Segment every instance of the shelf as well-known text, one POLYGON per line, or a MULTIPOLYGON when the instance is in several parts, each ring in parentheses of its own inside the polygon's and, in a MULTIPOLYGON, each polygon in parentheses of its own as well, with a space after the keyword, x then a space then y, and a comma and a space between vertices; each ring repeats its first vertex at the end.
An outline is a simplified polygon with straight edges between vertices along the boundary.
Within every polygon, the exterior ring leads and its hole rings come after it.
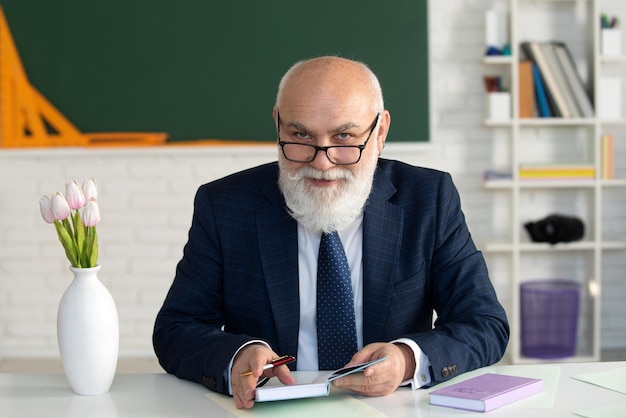
MULTIPOLYGON (((553 117, 549 118, 514 118, 503 120, 497 120, 485 119, 484 124, 489 127, 510 127, 516 122, 521 127, 536 127, 549 126, 547 127, 564 126, 572 127, 579 126, 586 126, 593 127, 596 123, 596 119, 592 118, 570 118, 553 117)), ((626 119, 622 118, 614 118, 610 119, 598 119, 598 123, 605 125, 619 125, 626 124, 626 119)))
POLYGON ((502 120, 492 120, 488 119, 484 122, 486 126, 491 127, 499 127, 497 126, 505 127, 509 127, 513 125, 513 121, 512 119, 502 120))
MULTIPOLYGON (((581 0, 517 0, 521 3, 539 2, 548 3, 571 2, 574 3, 574 2, 578 2, 581 0)), ((594 2, 598 0, 582 0, 585 1, 594 2)))
POLYGON ((483 60, 485 64, 494 65, 509 65, 515 62, 515 60, 512 56, 508 55, 510 56, 485 56, 483 60))
MULTIPOLYGON (((521 189, 539 189, 560 188, 564 189, 569 188, 593 188, 598 184, 602 187, 621 187, 626 186, 626 180, 620 179, 591 179, 589 180, 518 180, 516 185, 521 189)), ((484 187, 488 189, 511 189, 515 187, 516 183, 511 179, 495 179, 493 180, 488 180, 484 182, 484 187)))
POLYGON ((595 125, 595 119, 591 118, 572 118, 552 117, 550 118, 527 118, 519 119, 520 126, 591 126, 595 125))
MULTIPOLYGON (((598 104, 601 75, 612 76, 623 73, 621 66, 626 57, 602 55, 600 51, 600 0, 586 0, 586 7, 577 7, 581 0, 500 0, 499 5, 508 4, 509 41, 513 55, 509 57, 481 57, 483 64, 502 66, 489 68, 509 82, 511 98, 511 118, 501 120, 486 118, 483 125, 493 129, 493 167, 509 167, 502 173, 497 172, 482 181, 485 188, 494 191, 505 191, 494 196, 493 211, 499 233, 489 242, 482 242, 487 263, 492 262, 499 275, 509 278, 510 292, 508 312, 512 329, 520 328, 520 282, 527 273, 524 269, 528 264, 538 272, 551 277, 559 273, 563 263, 575 259, 577 264, 571 267, 584 269, 583 285, 586 290, 587 305, 579 327, 578 350, 572 358, 543 360, 521 356, 521 337, 518 333, 511 334, 508 354, 514 363, 564 362, 571 361, 599 361, 602 298, 596 298, 593 289, 600 290, 602 285, 604 252, 626 250, 626 242, 613 234, 608 241, 603 232, 606 228, 603 224, 603 196, 606 189, 626 186, 626 179, 600 179, 603 156, 603 134, 614 134, 614 125, 626 125, 626 119, 617 112, 614 118, 601 118, 597 105, 594 112, 573 112, 593 117, 541 117, 519 118, 520 78, 528 82, 527 69, 517 65, 523 51, 519 44, 524 40, 537 41, 565 40, 579 56, 574 56, 575 67, 586 67, 588 80, 584 87, 594 93, 593 102, 598 104), (532 242, 521 227, 524 217, 565 210, 584 219, 589 225, 588 237, 581 241, 554 244, 532 242), (588 163, 594 166, 597 177, 572 179, 521 179, 517 170, 522 162, 558 163, 563 160, 588 163), (561 28, 570 28, 556 34, 534 28, 535 21, 561 28), (549 3, 561 3, 553 8, 549 3)), ((557 88, 563 88, 569 77, 552 74, 557 88)), ((576 93, 567 96, 563 90, 563 100, 571 102, 576 93)), ((527 89, 522 96, 530 96, 527 89)))
MULTIPOLYGON (((490 127, 503 126, 512 126, 515 121, 520 126, 576 126, 595 126, 596 120, 592 118, 570 118, 552 117, 550 118, 516 118, 504 120, 493 120, 489 119, 485 120, 485 125, 490 127)), ((606 120, 602 123, 624 123, 619 120, 606 120)))
POLYGON ((622 250, 626 248, 626 243, 621 241, 605 241, 601 242, 587 241, 580 241, 569 243, 560 243, 553 245, 546 243, 541 243, 525 242, 517 244, 509 243, 488 243, 483 246, 485 252, 494 253, 510 253, 514 251, 518 251, 527 253, 536 252, 572 251, 590 251, 594 250, 598 247, 603 250, 622 250))
POLYGON ((602 124, 607 125, 619 125, 624 124, 626 123, 626 119, 622 118, 616 118, 612 119, 601 119, 598 121, 602 124))
POLYGON ((624 62, 624 56, 602 55, 599 57, 601 63, 605 64, 620 63, 624 62))

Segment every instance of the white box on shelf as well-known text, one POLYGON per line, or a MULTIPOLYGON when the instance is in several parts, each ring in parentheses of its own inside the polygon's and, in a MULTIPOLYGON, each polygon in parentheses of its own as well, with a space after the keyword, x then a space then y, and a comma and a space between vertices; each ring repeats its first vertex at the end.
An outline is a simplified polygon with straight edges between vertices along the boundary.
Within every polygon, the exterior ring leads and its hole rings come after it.
POLYGON ((499 121, 511 119, 511 96, 510 92, 491 92, 487 94, 487 103, 488 119, 493 120, 499 120, 499 121))
POLYGON ((599 81, 598 108, 598 114, 600 118, 609 119, 616 119, 621 118, 622 112, 622 81, 620 77, 601 77, 599 81))
POLYGON ((487 10, 485 16, 485 43, 487 47, 495 47, 500 49, 509 44, 508 25, 507 15, 503 11, 495 10, 487 10))
POLYGON ((609 56, 616 56, 621 55, 621 29, 613 28, 605 28, 601 30, 601 51, 602 55, 609 56))

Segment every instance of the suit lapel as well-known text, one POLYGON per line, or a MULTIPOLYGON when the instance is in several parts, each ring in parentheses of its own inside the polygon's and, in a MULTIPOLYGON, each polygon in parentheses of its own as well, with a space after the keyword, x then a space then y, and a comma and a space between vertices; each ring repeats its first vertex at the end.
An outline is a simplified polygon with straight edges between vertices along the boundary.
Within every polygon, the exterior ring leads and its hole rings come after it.
POLYGON ((401 208, 389 202, 390 197, 395 193, 396 189, 388 178, 381 170, 377 170, 372 191, 365 210, 363 225, 363 312, 364 344, 382 340, 383 333, 388 310, 391 299, 396 267, 399 259, 403 228, 403 212, 401 208))
POLYGON ((273 311, 279 347, 272 347, 276 350, 280 350, 284 353, 296 353, 299 324, 299 296, 297 250, 297 224, 286 211, 283 198, 276 184, 272 183, 266 187, 265 195, 270 200, 269 205, 257 212, 257 223, 258 239, 263 272, 266 282, 270 305, 273 311))

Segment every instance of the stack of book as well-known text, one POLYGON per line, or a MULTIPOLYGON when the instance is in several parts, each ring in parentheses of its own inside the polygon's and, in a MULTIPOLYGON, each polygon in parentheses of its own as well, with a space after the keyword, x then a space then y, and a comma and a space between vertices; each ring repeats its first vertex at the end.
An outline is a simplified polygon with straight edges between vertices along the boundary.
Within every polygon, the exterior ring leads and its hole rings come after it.
POLYGON ((519 168, 519 180, 568 180, 591 179, 595 178, 595 167, 591 164, 584 164, 521 164, 519 168))
MULTIPOLYGON (((520 99, 529 92, 534 92, 535 101, 537 109, 537 115, 541 117, 588 118, 594 117, 594 108, 588 91, 577 70, 573 59, 566 45, 561 42, 541 42, 529 41, 520 43, 521 48, 529 59, 531 65, 520 66, 520 99)), ((524 109, 520 106, 520 117, 529 117, 524 109)))

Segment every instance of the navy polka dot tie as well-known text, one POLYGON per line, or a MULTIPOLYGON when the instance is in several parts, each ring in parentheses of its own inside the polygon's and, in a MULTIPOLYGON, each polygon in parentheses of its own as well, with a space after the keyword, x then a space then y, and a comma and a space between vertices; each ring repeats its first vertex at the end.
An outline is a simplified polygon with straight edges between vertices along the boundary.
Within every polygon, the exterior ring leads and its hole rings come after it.
POLYGON ((323 234, 320 242, 317 277, 317 329, 319 370, 334 370, 343 367, 357 350, 354 302, 349 268, 346 256, 338 232, 323 234))

